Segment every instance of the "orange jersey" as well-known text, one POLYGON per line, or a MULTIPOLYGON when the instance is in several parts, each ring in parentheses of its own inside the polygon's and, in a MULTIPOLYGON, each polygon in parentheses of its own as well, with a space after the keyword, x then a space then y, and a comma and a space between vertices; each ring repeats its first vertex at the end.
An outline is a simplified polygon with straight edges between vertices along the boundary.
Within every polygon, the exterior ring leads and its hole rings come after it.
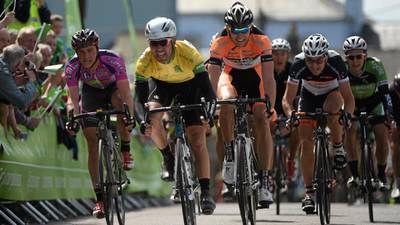
POLYGON ((245 69, 254 68, 257 70, 261 70, 256 68, 261 66, 261 62, 272 61, 272 50, 271 43, 268 37, 261 32, 257 27, 253 26, 251 29, 248 42, 245 47, 237 47, 231 39, 226 28, 212 41, 210 49, 210 56, 209 63, 211 64, 222 65, 224 62, 224 71, 230 71, 232 68, 237 69, 245 69))

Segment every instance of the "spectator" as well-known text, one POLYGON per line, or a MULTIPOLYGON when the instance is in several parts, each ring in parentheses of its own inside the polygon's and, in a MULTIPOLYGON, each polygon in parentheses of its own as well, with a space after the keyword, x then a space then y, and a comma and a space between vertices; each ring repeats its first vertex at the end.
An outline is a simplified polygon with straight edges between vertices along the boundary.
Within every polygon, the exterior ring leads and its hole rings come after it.
POLYGON ((61 63, 63 64, 66 63, 66 55, 64 51, 64 43, 60 36, 61 36, 63 31, 64 25, 64 21, 62 16, 56 14, 51 16, 51 28, 54 32, 56 36, 56 49, 54 53, 53 52, 53 57, 51 61, 51 65, 61 63))
POLYGON ((2 102, 6 102, 18 107, 18 108, 23 109, 27 108, 34 98, 36 94, 36 86, 37 86, 35 73, 33 71, 25 69, 25 52, 23 48, 15 44, 13 44, 8 46, 3 49, 3 53, 0 57, 0 83, 2 84, 0 87, 0 98, 2 102), (22 91, 18 88, 13 76, 18 71, 24 71, 24 75, 28 81, 24 84, 25 91, 22 91))
POLYGON ((16 40, 18 45, 22 47, 23 47, 30 52, 33 52, 34 47, 37 40, 37 35, 36 37, 35 29, 31 27, 26 27, 28 28, 22 28, 19 32, 16 40))
POLYGON ((18 30, 14 29, 8 29, 8 32, 10 36, 10 44, 15 44, 17 39, 18 34, 18 30))
MULTIPOLYGON (((42 23, 51 23, 50 19, 51 13, 47 6, 45 0, 16 0, 15 15, 15 22, 9 23, 8 28, 20 30, 24 27, 33 27, 37 28, 41 26, 42 23)), ((7 10, 12 11, 14 7, 13 3, 7 10)), ((0 6, 0 11, 3 11, 4 7, 4 4, 0 6)), ((3 2, 5 1, 0 1, 3 2)))
POLYGON ((15 19, 15 13, 13 12, 8 12, 8 14, 7 12, 5 16, 0 22, 0 28, 4 28, 14 21, 15 19))
POLYGON ((2 53, 3 49, 10 44, 10 36, 8 30, 4 28, 0 28, 0 53, 2 53))
MULTIPOLYGON (((56 37, 57 39, 55 32, 51 30, 50 30, 42 40, 41 38, 41 43, 43 43, 49 45, 51 48, 51 56, 56 50, 56 37)), ((49 60, 49 64, 50 66, 50 62, 49 60)), ((51 58, 50 59, 51 61, 51 58)))

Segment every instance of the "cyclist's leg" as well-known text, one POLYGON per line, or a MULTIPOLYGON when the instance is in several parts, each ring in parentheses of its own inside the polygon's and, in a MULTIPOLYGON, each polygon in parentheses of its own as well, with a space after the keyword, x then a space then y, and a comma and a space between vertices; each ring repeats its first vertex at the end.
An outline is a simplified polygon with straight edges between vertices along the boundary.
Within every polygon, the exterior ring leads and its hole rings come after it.
POLYGON ((359 176, 358 169, 358 161, 357 146, 359 146, 358 133, 359 128, 358 124, 355 120, 352 124, 351 128, 347 130, 346 135, 346 145, 347 159, 349 164, 350 170, 352 177, 350 177, 347 183, 348 187, 353 186, 357 186, 357 180, 359 176))
POLYGON ((399 129, 394 127, 393 129, 392 127, 391 140, 392 162, 394 176, 396 180, 397 188, 393 188, 392 195, 390 195, 394 198, 399 198, 400 196, 400 157, 399 153, 400 141, 400 131, 399 129))
MULTIPOLYGON (((223 154, 226 159, 223 164, 223 177, 226 184, 232 185, 234 181, 234 167, 233 144, 234 136, 233 132, 235 123, 234 118, 234 111, 235 107, 231 105, 221 105, 219 121, 222 134, 223 143, 224 147, 223 154)), ((237 97, 237 93, 235 87, 231 84, 232 78, 228 73, 223 72, 220 77, 218 85, 217 97, 222 100, 229 99, 237 97)))
MULTIPOLYGON (((149 115, 149 118, 151 126, 151 137, 153 141, 156 146, 161 152, 163 157, 163 161, 161 174, 161 178, 166 181, 172 181, 174 174, 174 156, 169 146, 167 137, 167 133, 163 126, 162 121, 163 113, 154 113, 149 115)), ((162 106, 170 105, 172 100, 172 96, 174 96, 175 86, 172 84, 153 79, 149 79, 150 86, 154 88, 150 91, 149 100, 148 104, 150 109, 158 108, 162 106)))
POLYGON ((300 142, 300 138, 299 131, 296 127, 295 129, 293 129, 289 137, 288 138, 288 148, 289 150, 287 158, 287 164, 288 178, 289 180, 293 179, 295 170, 296 169, 295 160, 297 153, 298 149, 301 147, 300 142))
POLYGON ((383 123, 378 123, 373 126, 373 130, 375 135, 376 147, 376 155, 378 170, 378 178, 380 181, 380 190, 385 191, 389 190, 389 186, 386 180, 386 176, 385 172, 386 168, 386 163, 389 149, 388 148, 388 130, 385 124, 383 123))
MULTIPOLYGON (((122 153, 123 159, 123 166, 125 170, 129 170, 133 168, 133 160, 132 156, 130 152, 130 134, 126 127, 125 126, 123 119, 123 115, 117 115, 117 126, 121 139, 121 147, 120 149, 122 153)), ((123 102, 120 97, 117 91, 114 91, 111 97, 111 103, 113 108, 120 111, 123 111, 123 102)))
MULTIPOLYGON (((339 119, 338 121, 339 116, 329 116, 328 119, 328 125, 331 130, 331 141, 333 145, 333 148, 335 152, 335 167, 338 169, 342 169, 347 165, 347 161, 345 156, 345 152, 343 146, 343 127, 339 123, 339 119)), ((339 112, 344 103, 342 96, 338 90, 334 90, 328 94, 325 100, 323 107, 324 111, 331 113, 335 113, 339 112)))

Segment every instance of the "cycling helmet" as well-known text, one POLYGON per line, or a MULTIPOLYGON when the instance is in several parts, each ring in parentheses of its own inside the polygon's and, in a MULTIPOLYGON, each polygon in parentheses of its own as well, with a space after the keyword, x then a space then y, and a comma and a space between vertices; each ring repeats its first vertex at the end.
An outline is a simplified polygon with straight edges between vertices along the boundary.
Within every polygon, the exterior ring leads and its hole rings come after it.
POLYGON ((145 35, 148 40, 158 40, 173 37, 177 36, 176 35, 176 26, 174 22, 170 19, 165 17, 156 17, 148 22, 146 25, 145 31, 145 35))
POLYGON ((247 27, 251 25, 253 21, 253 14, 249 8, 248 8, 240 2, 235 2, 225 14, 224 19, 225 23, 231 27, 234 28, 240 28, 247 27))
POLYGON ((397 74, 394 76, 393 85, 396 90, 400 91, 400 73, 398 74, 397 74))
POLYGON ((97 48, 98 46, 99 37, 98 35, 94 30, 88 29, 83 29, 80 31, 78 31, 72 36, 71 43, 72 48, 75 50, 82 48, 88 47, 92 45, 96 45, 97 48))
POLYGON ((304 53, 306 57, 317 57, 325 55, 328 51, 329 47, 329 43, 325 37, 323 35, 319 34, 312 34, 305 40, 302 46, 302 50, 304 53))
POLYGON ((283 50, 290 51, 291 49, 290 43, 286 40, 281 38, 277 38, 277 39, 272 40, 272 50, 283 50))
POLYGON ((363 38, 359 36, 350 36, 344 41, 343 48, 344 53, 346 54, 351 50, 363 50, 365 53, 367 50, 367 44, 363 38))

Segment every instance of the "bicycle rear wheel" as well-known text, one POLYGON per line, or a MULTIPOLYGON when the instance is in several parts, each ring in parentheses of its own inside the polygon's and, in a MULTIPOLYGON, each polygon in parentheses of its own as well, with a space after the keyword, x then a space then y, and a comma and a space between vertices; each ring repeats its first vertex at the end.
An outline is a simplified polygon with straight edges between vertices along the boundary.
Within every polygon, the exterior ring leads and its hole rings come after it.
POLYGON ((188 168, 188 163, 185 162, 185 160, 189 160, 184 158, 183 153, 185 147, 188 147, 183 144, 182 140, 178 138, 176 142, 175 149, 175 154, 177 154, 176 161, 177 164, 176 169, 177 188, 180 194, 181 202, 184 224, 187 225, 195 225, 196 223, 195 199, 195 195, 193 192, 193 188, 188 180, 193 176, 192 173, 192 168, 188 168))
POLYGON ((111 152, 107 143, 103 139, 99 139, 98 144, 100 160, 99 161, 99 170, 100 184, 102 188, 104 209, 105 217, 107 225, 113 225, 114 219, 114 205, 113 198, 114 192, 113 188, 114 178, 113 169, 111 163, 111 152))
POLYGON ((125 208, 124 203, 125 199, 124 192, 124 185, 126 185, 127 180, 125 172, 123 169, 122 164, 121 153, 115 149, 113 156, 114 168, 116 185, 117 193, 116 191, 116 196, 114 197, 115 209, 119 225, 124 225, 125 223, 125 208))
POLYGON ((237 142, 238 165, 237 172, 237 183, 238 199, 239 207, 243 225, 256 225, 256 211, 257 203, 256 201, 257 189, 253 190, 252 186, 253 186, 252 177, 253 179, 254 171, 253 162, 249 160, 246 156, 246 144, 245 140, 241 139, 237 142))

